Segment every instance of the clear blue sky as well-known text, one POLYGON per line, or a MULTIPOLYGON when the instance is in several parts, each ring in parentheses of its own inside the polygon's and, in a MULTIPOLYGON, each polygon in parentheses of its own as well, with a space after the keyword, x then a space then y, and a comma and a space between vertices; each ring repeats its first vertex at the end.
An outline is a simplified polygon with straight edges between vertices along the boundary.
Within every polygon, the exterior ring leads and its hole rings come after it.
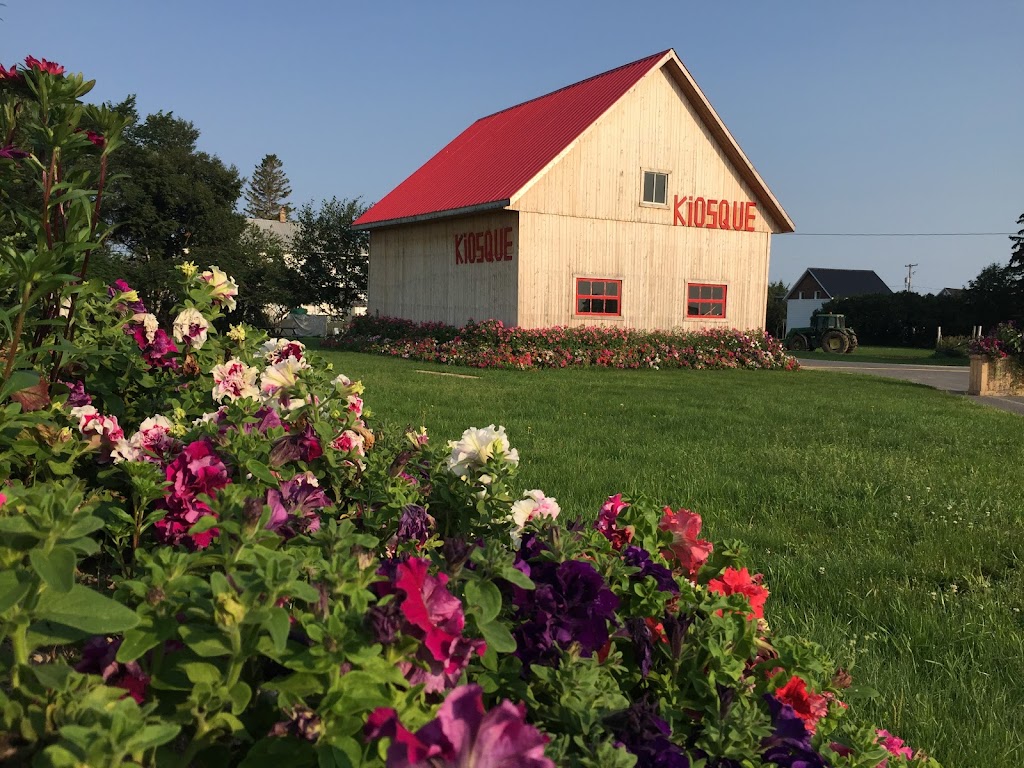
MULTIPOLYGON (((248 175, 266 153, 278 154, 292 183, 294 204, 336 196, 376 201, 478 117, 670 47, 675 49, 801 232, 1015 232, 1024 206, 1024 4, 1018 0, 882 2, 622 2, 312 2, 301 0, 266 2, 8 0, 0 10, 0 62, 10 65, 29 54, 57 61, 98 81, 93 100, 117 100, 135 92, 142 114, 163 109, 192 121, 202 131, 201 146, 248 175)), ((933 291, 963 285, 989 263, 1008 261, 1008 237, 859 238, 788 235, 773 238, 771 277, 791 284, 807 266, 875 269, 892 288, 902 289, 907 263, 916 263, 914 290, 933 291)))

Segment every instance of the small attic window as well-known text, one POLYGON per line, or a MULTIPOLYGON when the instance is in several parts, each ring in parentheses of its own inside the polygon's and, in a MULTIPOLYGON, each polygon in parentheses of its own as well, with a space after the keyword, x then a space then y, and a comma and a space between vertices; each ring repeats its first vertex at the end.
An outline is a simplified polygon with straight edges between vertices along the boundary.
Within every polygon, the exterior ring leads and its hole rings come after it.
POLYGON ((668 173, 653 171, 643 171, 643 184, 642 203, 657 205, 667 205, 667 187, 668 173))

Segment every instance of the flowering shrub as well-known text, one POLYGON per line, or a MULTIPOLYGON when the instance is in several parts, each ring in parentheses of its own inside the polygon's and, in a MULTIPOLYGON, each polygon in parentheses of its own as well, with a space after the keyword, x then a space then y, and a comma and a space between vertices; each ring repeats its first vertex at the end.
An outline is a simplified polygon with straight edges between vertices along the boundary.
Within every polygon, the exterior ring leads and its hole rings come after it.
MULTIPOLYGON (((833 668, 818 646, 771 632, 768 587, 745 566, 742 546, 701 539, 703 522, 695 513, 616 495, 603 502, 595 525, 561 524, 557 501, 537 489, 521 493, 515 483, 519 457, 503 427, 469 428, 457 441, 434 441, 424 430, 375 435, 361 387, 288 339, 270 339, 241 325, 219 334, 217 322, 241 289, 218 269, 182 264, 182 297, 168 335, 127 284, 79 284, 66 322, 41 324, 0 392, 0 760, 13 765, 260 766, 534 766, 643 766, 936 767, 937 763, 883 730, 858 725, 842 697, 850 676, 833 668)), ((0 76, 62 78, 64 69, 43 60, 0 76)), ((5 326, 5 349, 18 349, 24 323, 5 326)), ((16 290, 53 276, 42 272, 8 278, 16 290)))
POLYGON ((733 329, 714 329, 692 332, 647 331, 591 327, 558 327, 535 329, 508 327, 499 321, 471 322, 461 329, 437 323, 420 324, 396 318, 376 318, 356 317, 344 335, 327 341, 325 345, 352 351, 367 352, 438 363, 483 368, 508 368, 515 369, 593 366, 619 368, 673 368, 718 369, 726 368, 795 369, 798 365, 796 359, 789 356, 781 343, 762 331, 740 331, 733 329))

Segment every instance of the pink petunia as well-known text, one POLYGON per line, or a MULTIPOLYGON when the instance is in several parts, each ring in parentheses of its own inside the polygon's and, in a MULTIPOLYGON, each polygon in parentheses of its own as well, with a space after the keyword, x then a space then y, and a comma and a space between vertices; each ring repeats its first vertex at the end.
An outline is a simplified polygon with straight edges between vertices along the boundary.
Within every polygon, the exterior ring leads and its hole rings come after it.
POLYGON ((909 759, 913 757, 913 750, 901 739, 883 729, 876 730, 876 733, 880 743, 891 755, 905 757, 909 759))

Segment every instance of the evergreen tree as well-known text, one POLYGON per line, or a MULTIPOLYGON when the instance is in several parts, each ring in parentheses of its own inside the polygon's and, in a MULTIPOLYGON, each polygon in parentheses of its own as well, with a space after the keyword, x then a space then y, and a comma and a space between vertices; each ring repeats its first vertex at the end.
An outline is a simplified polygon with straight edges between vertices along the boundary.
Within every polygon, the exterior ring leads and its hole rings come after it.
POLYGON ((255 170, 244 191, 246 205, 244 212, 248 217, 264 219, 277 219, 281 208, 286 207, 286 201, 292 191, 281 161, 274 153, 265 156, 255 170))

